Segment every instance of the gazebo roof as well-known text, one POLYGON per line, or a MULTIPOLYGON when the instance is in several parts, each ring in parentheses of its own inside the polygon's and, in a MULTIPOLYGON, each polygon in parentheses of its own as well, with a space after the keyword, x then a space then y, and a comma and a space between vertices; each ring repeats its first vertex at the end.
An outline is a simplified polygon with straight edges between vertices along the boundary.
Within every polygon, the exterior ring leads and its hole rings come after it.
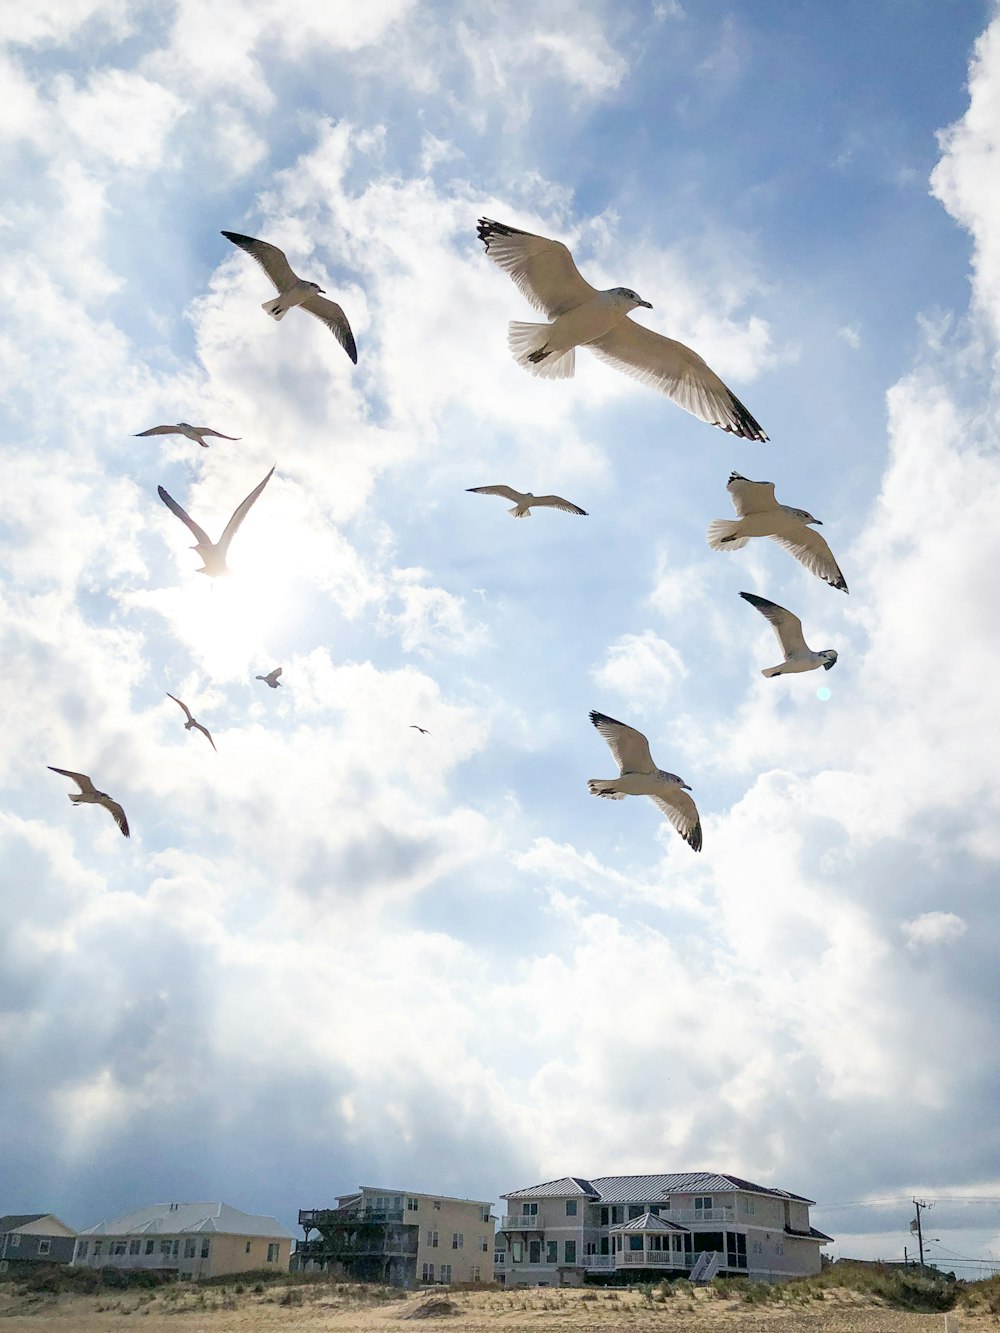
POLYGON ((639 1217, 609 1227, 609 1233, 686 1233, 688 1228, 679 1224, 647 1211, 639 1217))

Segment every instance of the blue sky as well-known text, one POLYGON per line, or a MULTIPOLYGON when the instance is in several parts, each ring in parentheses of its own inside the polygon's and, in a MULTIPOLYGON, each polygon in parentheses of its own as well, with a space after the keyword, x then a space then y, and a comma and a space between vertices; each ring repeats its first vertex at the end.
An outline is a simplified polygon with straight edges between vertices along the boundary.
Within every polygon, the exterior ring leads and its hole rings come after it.
POLYGON ((993 177, 1000 42, 993 6, 973 4, 756 5, 551 3, 535 28, 510 4, 283 4, 179 1, 157 13, 127 0, 78 0, 18 14, 5 55, 4 208, 2 627, 5 666, 0 933, 0 1107, 21 1148, 0 1179, 0 1211, 50 1209, 79 1227, 155 1199, 214 1197, 286 1220, 362 1182, 483 1197, 559 1175, 704 1169, 732 1172, 808 1195, 840 1254, 900 1256, 914 1192, 933 1200, 943 1255, 985 1256, 999 1235, 997 1197, 995 1106, 997 812, 1000 792, 984 739, 995 733, 996 351, 1000 317, 1000 234, 993 177), (581 352, 573 382, 533 381, 509 359, 505 322, 533 316, 474 235, 481 214, 565 240, 596 286, 632 285, 654 305, 642 322, 694 345, 745 401, 771 442, 732 440, 581 352), (715 555, 704 542, 733 467, 819 516, 852 591, 837 595, 776 548, 715 555), (594 802, 585 779, 614 771, 589 709, 631 721, 694 790, 706 849, 694 857, 648 801, 594 802), (265 277, 218 233, 224 228, 270 238, 344 305, 359 343, 357 368, 314 320, 267 321, 265 277), (794 608, 811 643, 840 651, 822 703, 814 676, 762 681, 774 644, 741 588, 794 608), (210 586, 155 489, 162 484, 212 533, 274 463, 277 472, 232 547, 233 578, 210 586), (523 524, 465 488, 497 482, 568 495, 589 518, 542 512, 523 524), (135 834, 127 844, 100 810, 73 810, 49 764, 86 771, 124 804, 135 834), (180 437, 134 440, 137 430, 188 419, 242 438, 204 451, 180 437), (182 726, 169 689, 214 731, 219 755, 182 726), (272 693, 252 678, 281 662, 284 687, 272 693))

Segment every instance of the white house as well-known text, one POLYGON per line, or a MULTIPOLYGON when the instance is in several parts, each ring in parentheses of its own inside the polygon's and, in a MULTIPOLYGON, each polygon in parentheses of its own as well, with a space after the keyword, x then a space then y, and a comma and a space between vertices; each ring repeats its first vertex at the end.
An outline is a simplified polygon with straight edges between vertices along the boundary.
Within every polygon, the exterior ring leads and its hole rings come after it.
POLYGON ((604 1282, 639 1281, 670 1275, 705 1280, 718 1274, 773 1281, 819 1272, 821 1246, 833 1240, 810 1225, 809 1208, 813 1201, 791 1192, 758 1185, 733 1175, 695 1172, 594 1178, 566 1177, 501 1195, 508 1207, 498 1229, 494 1273, 505 1286, 550 1285, 581 1285, 586 1281, 604 1282))

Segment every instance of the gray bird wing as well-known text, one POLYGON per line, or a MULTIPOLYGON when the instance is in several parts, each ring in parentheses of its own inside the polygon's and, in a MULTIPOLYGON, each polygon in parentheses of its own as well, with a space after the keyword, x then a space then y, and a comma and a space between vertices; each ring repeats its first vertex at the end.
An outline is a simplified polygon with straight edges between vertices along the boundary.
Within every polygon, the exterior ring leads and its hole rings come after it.
POLYGON ((726 489, 730 495, 737 516, 742 518, 751 514, 764 512, 780 508, 774 497, 774 483, 752 481, 734 472, 730 476, 726 489))
POLYGON ((797 522, 793 530, 781 535, 772 534, 772 539, 788 551, 811 572, 835 588, 848 594, 848 587, 829 546, 824 537, 812 528, 797 522))
POLYGON ((588 512, 563 498, 555 495, 535 496, 531 502, 531 506, 553 507, 577 515, 587 516, 588 512))
POLYGON ((751 414, 697 353, 685 345, 638 324, 626 317, 609 332, 587 344, 597 356, 633 377, 660 390, 692 415, 729 433, 755 441, 766 441, 768 437, 751 414))
POLYGON ((241 503, 235 511, 226 526, 218 545, 224 556, 229 545, 242 523, 247 514, 269 481, 275 469, 273 465, 267 475, 241 503))
POLYGON ((231 441, 238 441, 242 437, 230 437, 217 431, 207 427, 194 427, 193 429, 198 433, 204 435, 231 441))
POLYGON ((791 612, 769 600, 750 593, 740 592, 740 596, 759 611, 768 621, 774 630, 780 646, 786 658, 797 652, 809 652, 803 634, 801 620, 791 612))
POLYGON ((157 491, 160 498, 175 515, 186 525, 196 538, 199 543, 206 546, 213 546, 211 540, 205 532, 165 490, 162 486, 158 486, 157 491))
POLYGON ((665 815, 673 827, 696 852, 702 850, 702 831, 699 814, 695 803, 688 793, 679 787, 667 787, 663 794, 650 797, 665 815))
POLYGON ((97 790, 89 777, 84 774, 51 766, 47 766, 50 770, 70 778, 75 781, 80 788, 81 792, 87 794, 97 794, 97 790))
POLYGON ((537 309, 554 319, 595 296, 598 292, 581 275, 568 248, 561 242, 533 234, 490 219, 480 218, 477 225, 477 233, 491 259, 510 276, 527 300, 537 309))
POLYGON ((161 425, 135 434, 133 438, 139 438, 157 435, 167 435, 180 433, 175 426, 165 425, 161 425))
POLYGON ((97 803, 109 811, 123 835, 127 838, 131 837, 128 822, 122 806, 104 793, 97 793, 98 797, 97 803))
POLYGON ((273 679, 275 680, 283 674, 283 668, 279 667, 270 672, 266 678, 267 679, 273 679))
POLYGON ((223 230, 221 234, 256 260, 280 293, 286 290, 299 280, 289 264, 283 251, 273 244, 241 234, 223 230))
POLYGON ((590 720, 605 740, 618 764, 621 773, 652 773, 658 771, 652 760, 647 738, 636 729, 596 711, 591 711, 590 720))
POLYGON ((213 750, 217 752, 217 748, 209 730, 203 725, 192 719, 193 728, 198 730, 204 734, 212 746, 213 750))
POLYGON ((187 705, 182 701, 168 692, 166 692, 167 696, 180 706, 184 712, 188 721, 194 722, 193 716, 187 705))
POLYGON ((492 485, 465 489, 469 493, 474 493, 499 496, 518 503, 524 499, 524 495, 507 485, 492 485))
POLYGON ((346 316, 340 305, 320 295, 314 295, 301 303, 301 307, 319 319, 331 330, 354 364, 357 364, 358 356, 354 337, 346 316))

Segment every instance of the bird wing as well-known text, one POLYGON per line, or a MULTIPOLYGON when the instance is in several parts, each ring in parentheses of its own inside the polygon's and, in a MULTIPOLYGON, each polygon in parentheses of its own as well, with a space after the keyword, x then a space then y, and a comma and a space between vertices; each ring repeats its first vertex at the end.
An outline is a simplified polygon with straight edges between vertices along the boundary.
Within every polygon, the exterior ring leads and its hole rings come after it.
POLYGON ((606 334, 586 344, 601 358, 642 382, 653 386, 666 394, 685 410, 702 420, 740 437, 758 441, 767 441, 767 435, 741 402, 696 352, 681 343, 653 331, 626 317, 606 334))
POLYGON ((217 752, 217 748, 209 730, 203 725, 193 719, 192 720, 193 727, 203 733, 208 740, 214 750, 217 752))
POLYGON ((52 766, 47 766, 50 770, 73 779, 80 788, 81 792, 87 794, 93 793, 96 794, 96 789, 89 776, 84 774, 62 769, 52 766))
POLYGON ((230 437, 226 435, 207 427, 195 427, 195 431, 200 434, 232 441, 238 441, 242 437, 230 437))
POLYGON ((168 692, 166 692, 167 696, 180 706, 184 712, 188 721, 194 722, 193 716, 187 705, 182 701, 168 692))
POLYGON ((540 236, 482 217, 477 223, 477 233, 491 259, 510 276, 524 296, 534 307, 553 319, 595 296, 598 292, 581 275, 568 248, 561 242, 540 236))
POLYGON ((803 636, 801 620, 791 612, 767 599, 741 591, 740 596, 759 611, 768 621, 774 630, 783 651, 787 657, 796 652, 807 652, 808 648, 803 636))
POLYGON ((774 483, 751 481, 732 471, 726 487, 738 517, 742 517, 779 508, 774 496, 774 483))
POLYGON ((224 230, 220 233, 233 243, 251 255, 263 269, 277 290, 282 293, 298 281, 298 277, 291 268, 283 251, 273 244, 241 234, 224 230))
POLYGON ((277 678, 281 676, 283 672, 283 668, 279 667, 270 672, 267 678, 277 680, 277 678))
POLYGON ((658 771, 652 760, 647 738, 636 729, 596 711, 591 711, 590 719, 609 746, 622 774, 627 773, 650 773, 658 771))
POLYGON ((671 785, 664 788, 663 793, 650 797, 665 815, 671 824, 694 851, 700 851, 702 847, 702 831, 699 814, 694 801, 682 788, 671 785))
POLYGON ((553 507, 577 515, 588 516, 586 511, 558 495, 546 495, 534 497, 531 502, 532 507, 538 506, 553 507))
POLYGON ((771 534, 774 540, 788 551, 810 571, 835 588, 848 593, 847 584, 824 537, 812 528, 796 521, 785 534, 771 534))
POLYGON ((314 295, 301 303, 301 307, 319 319, 331 330, 354 364, 357 364, 358 356, 354 337, 346 316, 340 305, 320 295, 314 295))
POLYGON ((133 438, 139 438, 157 435, 167 435, 180 433, 175 426, 167 425, 161 425, 135 434, 133 438))
POLYGON ((466 488, 467 492, 472 493, 501 496, 517 503, 524 499, 524 495, 511 487, 506 485, 493 485, 473 488, 466 488))
POLYGON ((270 479, 274 470, 273 465, 267 475, 239 505, 228 522, 218 545, 224 556, 232 539, 235 535, 250 509, 270 479))
POLYGON ((109 811, 122 833, 126 838, 130 837, 130 832, 128 822, 122 806, 105 793, 97 793, 98 798, 97 803, 109 811))
POLYGON ((201 545, 212 546, 211 540, 205 532, 165 490, 162 486, 158 486, 157 491, 160 498, 167 506, 189 529, 201 545))

